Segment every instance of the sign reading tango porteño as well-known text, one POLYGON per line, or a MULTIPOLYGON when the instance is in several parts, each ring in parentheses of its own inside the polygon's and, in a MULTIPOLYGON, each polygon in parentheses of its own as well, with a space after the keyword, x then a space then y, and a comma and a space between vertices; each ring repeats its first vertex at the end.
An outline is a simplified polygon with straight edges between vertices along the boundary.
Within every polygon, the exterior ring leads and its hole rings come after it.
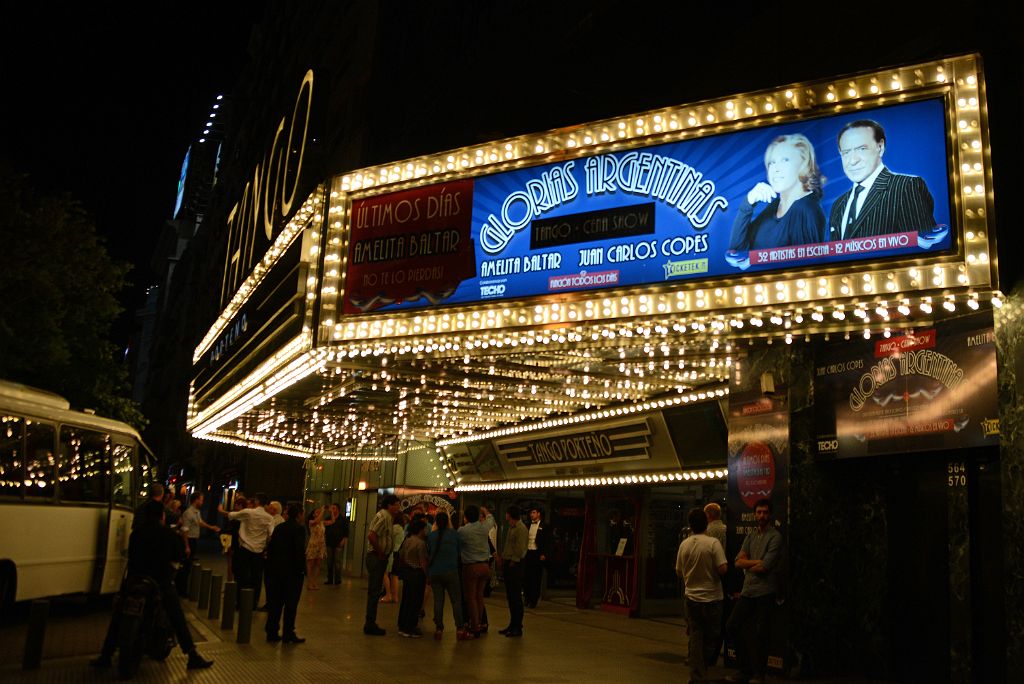
POLYGON ((955 245, 951 224, 945 102, 940 97, 816 117, 651 146, 610 152, 354 201, 345 311, 351 313, 518 298, 589 290, 666 283, 849 262, 945 253, 955 245))
POLYGON ((567 465, 601 462, 650 459, 650 442, 651 430, 646 419, 606 427, 558 434, 530 440, 510 439, 495 442, 497 452, 518 469, 539 468, 548 468, 567 465))

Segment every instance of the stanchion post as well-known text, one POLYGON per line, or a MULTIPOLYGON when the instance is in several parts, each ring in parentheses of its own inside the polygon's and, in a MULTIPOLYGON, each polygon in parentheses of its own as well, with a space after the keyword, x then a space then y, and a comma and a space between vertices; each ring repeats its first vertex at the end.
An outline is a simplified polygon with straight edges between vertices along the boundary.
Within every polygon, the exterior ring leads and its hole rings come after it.
POLYGON ((215 620, 220 617, 222 576, 218 575, 212 575, 211 578, 209 594, 208 598, 209 602, 208 619, 215 620))
POLYGON ((237 590, 236 582, 230 581, 225 583, 223 595, 223 608, 221 618, 221 629, 233 629, 237 590))
POLYGON ((250 642, 253 607, 254 589, 246 588, 239 591, 239 616, 236 641, 240 644, 246 644, 250 642))
POLYGON ((208 608, 210 597, 210 587, 212 572, 212 568, 203 568, 201 572, 197 610, 203 610, 208 608))
POLYGON ((36 600, 31 603, 28 626, 25 642, 22 669, 27 670, 39 669, 41 663, 46 624, 49 611, 49 600, 36 600))
POLYGON ((193 562, 191 568, 188 583, 188 594, 189 600, 194 602, 198 600, 200 586, 200 576, 202 569, 200 562, 193 562))

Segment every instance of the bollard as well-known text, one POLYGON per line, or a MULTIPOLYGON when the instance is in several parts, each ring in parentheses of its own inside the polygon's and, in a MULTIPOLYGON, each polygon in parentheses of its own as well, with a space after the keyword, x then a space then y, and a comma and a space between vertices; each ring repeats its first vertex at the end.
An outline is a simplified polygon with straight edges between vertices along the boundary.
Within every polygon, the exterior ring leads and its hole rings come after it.
POLYGON ((193 562, 191 568, 188 581, 188 596, 189 600, 194 602, 198 600, 200 585, 200 578, 202 567, 199 562, 193 562))
POLYGON ((230 581, 225 583, 223 595, 223 607, 221 619, 221 629, 233 629, 234 617, 237 590, 236 589, 236 582, 230 581))
POLYGON ((210 597, 210 587, 212 572, 212 568, 203 568, 201 572, 199 587, 198 602, 197 610, 203 610, 208 608, 210 597))
POLYGON ((247 588, 239 591, 239 616, 236 641, 240 644, 247 644, 250 642, 253 606, 254 590, 247 588))
POLYGON ((211 579, 209 595, 209 605, 208 618, 212 620, 218 619, 220 615, 220 601, 222 578, 220 575, 213 575, 211 579))
POLYGON ((38 669, 41 663, 45 632, 49 609, 49 600, 35 600, 31 604, 28 627, 25 642, 22 669, 27 670, 38 669))

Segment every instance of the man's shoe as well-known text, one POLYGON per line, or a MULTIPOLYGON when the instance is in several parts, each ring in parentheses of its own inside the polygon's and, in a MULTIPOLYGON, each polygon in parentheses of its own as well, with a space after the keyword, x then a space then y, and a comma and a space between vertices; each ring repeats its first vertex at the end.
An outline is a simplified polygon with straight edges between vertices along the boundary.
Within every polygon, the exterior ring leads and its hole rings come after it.
POLYGON ((271 643, 278 642, 282 640, 280 635, 276 633, 268 633, 266 636, 266 641, 271 643))
POLYGON ((504 636, 510 638, 519 637, 523 637, 523 630, 509 630, 504 633, 504 636))
POLYGON ((300 637, 293 633, 286 635, 282 638, 282 643, 298 644, 305 643, 306 639, 300 637))
POLYGON ((90 660, 89 665, 94 668, 99 669, 106 669, 111 667, 112 661, 110 657, 104 656, 102 655, 92 660, 90 660))
POLYGON ((498 631, 498 633, 502 635, 506 635, 509 631, 512 631, 511 625, 506 627, 498 631))
POLYGON ((367 635, 378 636, 382 636, 386 635, 386 630, 382 628, 375 624, 371 624, 367 625, 364 625, 363 632, 367 635))
POLYGON ((191 670, 198 669, 203 669, 211 667, 214 663, 213 661, 205 659, 194 650, 188 653, 187 669, 191 670))

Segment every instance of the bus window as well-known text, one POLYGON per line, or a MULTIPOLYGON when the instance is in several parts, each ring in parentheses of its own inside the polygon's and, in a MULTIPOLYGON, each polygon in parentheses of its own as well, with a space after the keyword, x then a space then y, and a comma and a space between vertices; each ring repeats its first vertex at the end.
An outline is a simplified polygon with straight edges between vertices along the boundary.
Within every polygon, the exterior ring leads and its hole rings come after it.
POLYGON ((0 419, 0 496, 9 496, 20 497, 24 478, 23 465, 23 443, 24 419, 18 416, 2 415, 0 419))
POLYGON ((77 427, 62 426, 60 433, 60 451, 59 466, 60 500, 66 502, 107 502, 108 497, 106 485, 109 466, 110 435, 77 427))
POLYGON ((132 465, 134 448, 130 445, 120 444, 114 444, 112 452, 112 501, 113 505, 132 506, 132 465))
POLYGON ((54 447, 55 443, 55 430, 53 426, 29 420, 26 426, 26 461, 27 469, 25 481, 25 496, 50 498, 54 495, 55 469, 54 447))

